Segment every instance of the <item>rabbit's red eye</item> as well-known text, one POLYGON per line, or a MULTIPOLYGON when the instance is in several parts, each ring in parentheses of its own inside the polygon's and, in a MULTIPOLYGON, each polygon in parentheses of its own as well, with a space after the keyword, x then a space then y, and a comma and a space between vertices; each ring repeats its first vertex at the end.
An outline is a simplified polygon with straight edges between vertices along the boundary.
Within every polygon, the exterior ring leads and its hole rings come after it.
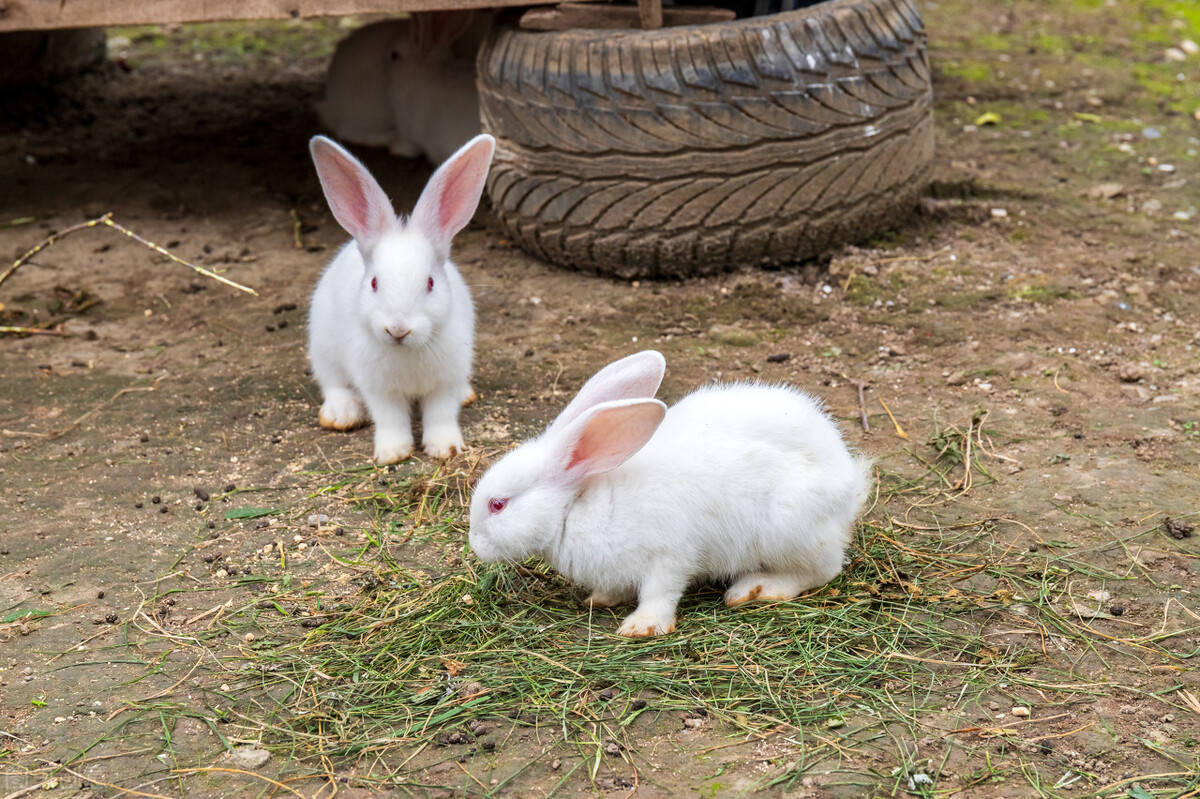
POLYGON ((372 277, 371 282, 371 288, 373 292, 378 292, 378 282, 376 277, 372 277))
POLYGON ((499 513, 504 510, 508 502, 508 498, 491 498, 488 503, 489 511, 493 514, 499 513))
POLYGON ((434 285, 434 277, 430 276, 427 282, 427 291, 432 292, 434 285))

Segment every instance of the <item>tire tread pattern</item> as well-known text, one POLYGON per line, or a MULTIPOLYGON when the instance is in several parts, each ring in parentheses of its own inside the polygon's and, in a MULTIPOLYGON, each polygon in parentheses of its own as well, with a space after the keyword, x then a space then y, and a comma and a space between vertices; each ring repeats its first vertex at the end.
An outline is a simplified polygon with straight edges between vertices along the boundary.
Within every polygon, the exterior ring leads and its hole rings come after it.
POLYGON ((835 243, 866 237, 910 209, 926 182, 933 155, 932 100, 923 26, 913 0, 831 0, 806 9, 718 25, 629 32, 568 31, 551 34, 500 29, 479 54, 480 105, 485 127, 497 137, 498 148, 487 186, 495 212, 510 235, 525 248, 560 265, 631 277, 679 277, 716 272, 746 264, 777 264, 810 258, 835 243))

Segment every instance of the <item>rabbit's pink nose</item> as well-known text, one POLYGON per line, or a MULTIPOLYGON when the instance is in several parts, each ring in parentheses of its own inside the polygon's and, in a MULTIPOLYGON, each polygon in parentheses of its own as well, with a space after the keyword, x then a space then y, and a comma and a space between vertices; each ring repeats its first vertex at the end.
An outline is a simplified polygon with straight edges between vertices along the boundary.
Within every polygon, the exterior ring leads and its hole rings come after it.
POLYGON ((412 331, 409 329, 403 329, 399 328, 385 327, 385 331, 398 343, 402 342, 412 331))

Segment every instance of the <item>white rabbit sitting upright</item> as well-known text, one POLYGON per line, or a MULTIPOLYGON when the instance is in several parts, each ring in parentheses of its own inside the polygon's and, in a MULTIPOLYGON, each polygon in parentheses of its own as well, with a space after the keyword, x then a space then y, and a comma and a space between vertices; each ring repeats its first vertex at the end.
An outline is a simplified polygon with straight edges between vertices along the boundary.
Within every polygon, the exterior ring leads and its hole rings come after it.
POLYGON ((841 571, 852 525, 869 491, 870 462, 850 452, 835 425, 814 397, 788 387, 740 383, 700 388, 669 409, 653 398, 666 368, 662 354, 648 350, 610 364, 590 379, 542 436, 520 446, 490 468, 479 481, 471 501, 469 541, 472 549, 483 561, 518 560, 537 554, 570 579, 589 587, 591 607, 608 607, 637 599, 636 609, 617 631, 624 636, 650 636, 674 631, 676 606, 690 582, 712 578, 731 578, 724 602, 731 607, 753 600, 787 600, 829 581, 841 571))
POLYGON ((470 138, 481 131, 475 75, 475 55, 494 18, 490 11, 413 12, 411 19, 388 20, 361 27, 339 43, 329 67, 324 96, 315 106, 322 123, 340 139, 370 146, 386 146, 395 156, 414 157, 424 155, 435 164, 443 161, 470 138))
POLYGON ((470 385, 474 340, 474 309, 468 288, 449 256, 452 237, 470 221, 478 204, 496 144, 491 136, 481 135, 467 143, 432 175, 408 220, 397 218, 385 193, 363 165, 333 141, 319 135, 310 140, 310 150, 329 206, 340 225, 353 236, 325 269, 312 298, 309 326, 309 349, 313 372, 324 396, 319 418, 321 425, 345 431, 374 420, 374 458, 381 464, 403 460, 412 453, 411 403, 421 403, 424 451, 435 457, 449 457, 464 448, 458 421, 459 407, 473 396, 470 385))

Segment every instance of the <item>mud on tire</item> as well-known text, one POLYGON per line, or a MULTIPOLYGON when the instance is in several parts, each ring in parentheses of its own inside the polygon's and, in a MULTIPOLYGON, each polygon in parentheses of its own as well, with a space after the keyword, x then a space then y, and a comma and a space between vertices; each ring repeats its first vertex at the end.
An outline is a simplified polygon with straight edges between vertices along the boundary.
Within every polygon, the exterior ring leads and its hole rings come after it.
POLYGON ((721 24, 638 31, 495 32, 480 51, 478 66, 481 112, 485 129, 497 136, 498 148, 487 186, 495 212, 511 236, 525 249, 559 265, 629 277, 680 277, 718 272, 747 264, 779 264, 806 259, 837 243, 869 236, 912 206, 926 181, 933 154, 932 98, 922 19, 911 0, 831 0, 801 10, 721 24))

